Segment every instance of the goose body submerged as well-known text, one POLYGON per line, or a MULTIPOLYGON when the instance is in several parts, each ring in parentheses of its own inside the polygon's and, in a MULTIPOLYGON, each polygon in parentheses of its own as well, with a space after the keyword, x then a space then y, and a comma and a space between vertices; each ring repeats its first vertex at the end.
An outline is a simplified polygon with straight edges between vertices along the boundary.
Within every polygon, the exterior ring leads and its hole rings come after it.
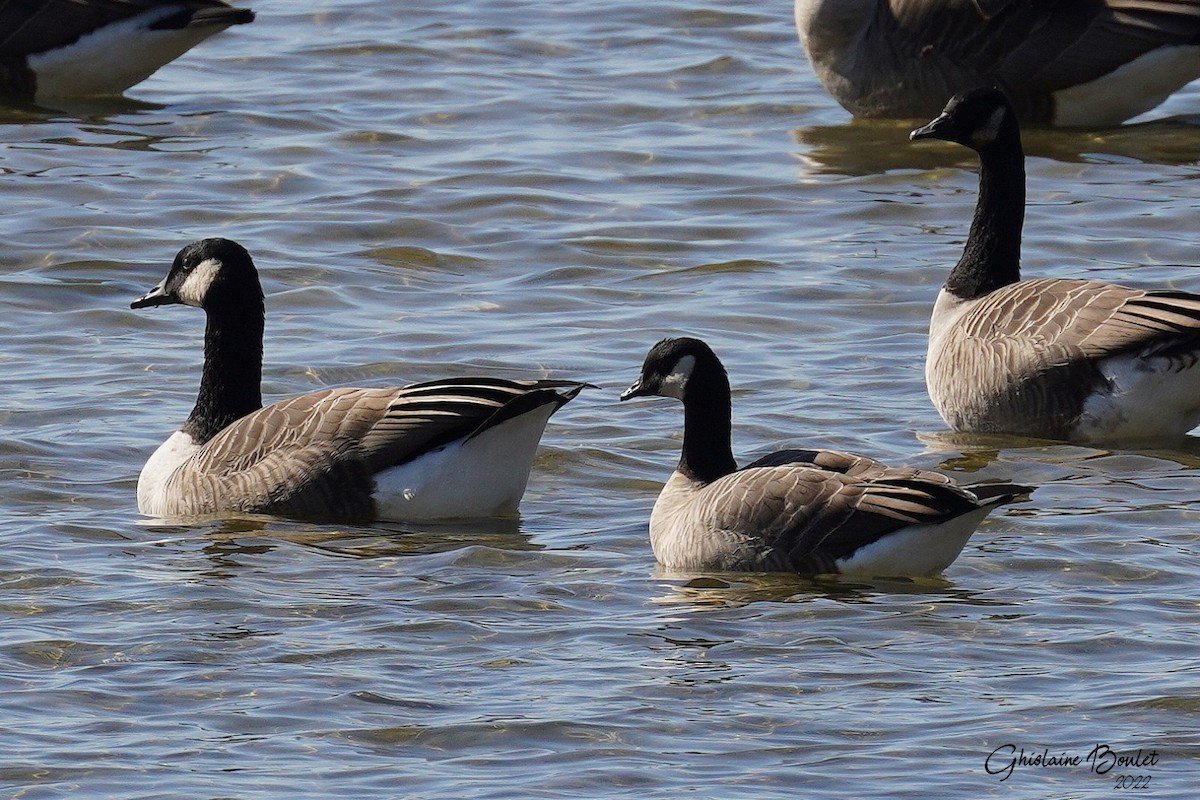
POLYGON ((146 78, 202 41, 234 25, 250 23, 255 18, 252 10, 233 8, 221 0, 20 0, 0 3, 0 93, 30 99, 118 95, 146 78))
POLYGON ((985 84, 1000 84, 1010 95, 1025 124, 1064 126, 1113 126, 1156 107, 1175 91, 1200 76, 1200 0, 794 0, 797 31, 819 81, 842 106, 858 117, 931 118, 951 95, 985 84))
POLYGON ((253 260, 241 245, 226 239, 205 239, 182 248, 163 282, 131 304, 136 308, 178 303, 202 308, 207 314, 203 370, 196 405, 184 425, 156 450, 139 475, 137 494, 139 512, 160 518, 218 514, 263 514, 315 520, 416 520, 513 514, 524 493, 537 446, 549 417, 587 385, 575 382, 489 378, 454 378, 395 388, 327 388, 263 407, 260 390, 265 301, 253 260))
POLYGON ((651 546, 657 560, 671 570, 780 571, 808 574, 838 573, 871 577, 925 576, 941 572, 955 560, 978 525, 996 507, 1033 490, 1008 483, 959 486, 942 474, 903 467, 896 469, 862 456, 823 450, 782 450, 738 469, 731 450, 731 394, 726 370, 707 344, 695 338, 679 338, 660 341, 648 353, 639 378, 621 395, 621 400, 653 395, 678 398, 684 405, 684 436, 680 461, 655 503, 649 526, 651 546))
POLYGON ((931 318, 926 368, 927 389, 935 407, 952 430, 977 433, 1004 433, 1083 442, 1138 443, 1178 438, 1200 424, 1200 295, 1177 291, 1152 291, 1080 279, 1020 279, 1020 254, 1025 202, 1024 156, 1016 116, 1003 91, 984 87, 954 96, 940 117, 912 133, 912 139, 939 138, 975 149, 980 159, 980 194, 963 253, 938 295, 931 318))

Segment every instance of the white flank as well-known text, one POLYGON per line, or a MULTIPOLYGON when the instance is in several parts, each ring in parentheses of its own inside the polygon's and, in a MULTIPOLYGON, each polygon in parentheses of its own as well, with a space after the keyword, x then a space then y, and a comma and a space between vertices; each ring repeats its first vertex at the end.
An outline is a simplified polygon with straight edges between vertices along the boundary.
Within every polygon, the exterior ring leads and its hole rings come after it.
POLYGON ((841 574, 865 577, 913 576, 928 576, 940 573, 956 559, 973 533, 993 507, 989 506, 938 524, 905 527, 883 537, 875 542, 860 548, 847 558, 835 562, 841 574))
POLYGON ((140 473, 137 488, 137 501, 139 513, 151 516, 167 516, 165 500, 167 482, 177 469, 200 449, 189 434, 177 430, 162 444, 156 450, 148 460, 140 473))
POLYGON ((1164 437, 1181 437, 1200 424, 1200 364, 1181 372, 1167 371, 1169 360, 1134 357, 1111 357, 1100 364, 1101 371, 1108 380, 1109 391, 1091 395, 1085 403, 1083 413, 1072 438, 1081 441, 1097 440, 1130 443, 1159 440, 1164 437))
POLYGON ((1095 80, 1054 93, 1055 107, 1054 124, 1058 126, 1090 127, 1116 125, 1127 119, 1155 108, 1175 91, 1200 76, 1200 46, 1177 45, 1158 48, 1095 80))
POLYGON ((204 25, 168 30, 149 30, 150 25, 181 10, 183 5, 169 5, 148 11, 126 20, 99 29, 81 38, 69 46, 30 56, 27 62, 37 77, 36 99, 59 97, 116 95, 147 78, 161 67, 178 57, 200 42, 224 29, 221 25, 204 25))
POLYGON ((548 404, 508 421, 468 441, 459 440, 406 464, 386 470, 376 475, 376 515, 379 519, 405 521, 492 516, 499 514, 515 514, 526 487, 539 442, 548 420, 555 409, 554 404, 548 404))

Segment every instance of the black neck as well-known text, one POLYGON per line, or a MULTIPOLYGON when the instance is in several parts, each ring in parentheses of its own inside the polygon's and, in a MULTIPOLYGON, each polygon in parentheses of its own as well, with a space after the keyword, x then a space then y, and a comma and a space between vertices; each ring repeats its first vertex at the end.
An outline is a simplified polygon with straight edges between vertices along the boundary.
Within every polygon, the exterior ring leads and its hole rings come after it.
POLYGON ((205 336, 204 362, 197 401, 182 430, 191 435, 198 444, 203 444, 236 420, 262 407, 261 390, 262 348, 264 325, 264 309, 260 298, 253 298, 235 308, 224 307, 208 312, 205 336))
POLYGON ((980 160, 979 195, 974 216, 962 256, 946 281, 945 288, 960 298, 973 299, 1020 280, 1020 252, 1025 205, 1025 180, 1024 157, 1018 132, 1003 136, 979 152, 980 160))
POLYGON ((709 483, 736 470, 737 466, 731 449, 731 391, 727 376, 719 365, 705 368, 700 362, 688 380, 684 403, 684 433, 681 458, 677 469, 693 480, 709 483))

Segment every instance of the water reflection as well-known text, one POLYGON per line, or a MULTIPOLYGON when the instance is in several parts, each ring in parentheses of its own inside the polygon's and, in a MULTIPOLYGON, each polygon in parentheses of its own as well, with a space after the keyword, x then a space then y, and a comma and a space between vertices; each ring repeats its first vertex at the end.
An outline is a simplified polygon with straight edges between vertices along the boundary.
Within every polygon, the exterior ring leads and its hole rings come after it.
MULTIPOLYGON (((908 137, 910 131, 928 120, 877 120, 855 119, 842 125, 819 125, 797 128, 791 132, 793 140, 805 149, 797 156, 812 175, 868 176, 901 169, 926 170, 976 164, 976 155, 959 147, 926 147, 913 145, 908 137)), ((1182 115, 1096 131, 1052 130, 1029 130, 1022 132, 1026 155, 1068 163, 1122 161, 1167 165, 1189 164, 1200 160, 1200 115, 1182 115)))
MULTIPOLYGON (((69 104, 54 109, 30 105, 11 107, 0 106, 0 125, 22 129, 15 132, 25 149, 38 148, 45 145, 69 148, 91 148, 105 150, 143 152, 159 152, 166 145, 180 138, 181 130, 177 118, 159 113, 167 110, 166 106, 121 98, 108 98, 69 104)), ((78 155, 74 160, 91 166, 92 160, 78 155)), ((96 163, 105 164, 101 156, 96 163)), ((34 161, 40 168, 42 162, 34 161)))
POLYGON ((183 521, 149 520, 139 524, 153 530, 158 537, 147 544, 154 546, 168 546, 199 537, 203 543, 201 550, 210 562, 211 568, 203 572, 210 577, 229 578, 245 566, 243 559, 264 555, 285 542, 338 558, 369 559, 431 555, 471 548, 488 548, 498 551, 539 551, 546 548, 523 531, 518 517, 414 524, 378 523, 368 526, 315 525, 266 517, 247 516, 239 518, 193 518, 183 521))
POLYGON ((339 556, 363 559, 439 554, 472 547, 490 548, 501 551, 539 551, 545 549, 544 545, 535 542, 521 528, 519 518, 498 518, 494 519, 416 524, 381 523, 370 528, 307 544, 323 552, 339 556))
POLYGON ((966 603, 976 600, 971 593, 956 587, 954 583, 941 576, 906 578, 850 579, 835 575, 805 576, 783 573, 685 573, 669 571, 660 566, 655 571, 654 578, 665 581, 679 581, 668 585, 666 593, 651 599, 654 603, 690 611, 703 611, 741 607, 758 602, 799 603, 822 599, 850 603, 874 603, 900 595, 919 595, 952 598, 966 603))
POLYGON ((0 125, 11 124, 24 124, 41 121, 51 121, 64 116, 83 122, 92 122, 121 114, 144 111, 156 111, 166 109, 165 105, 143 101, 123 96, 103 97, 58 98, 41 104, 6 97, 0 103, 0 125))
POLYGON ((1133 445, 1122 448, 1104 448, 1052 440, 997 434, 974 434, 946 430, 942 431, 916 432, 916 438, 926 447, 924 452, 935 454, 953 451, 959 454, 942 462, 939 469, 972 472, 980 471, 998 460, 1013 460, 1004 456, 1012 456, 1024 461, 1039 461, 1047 463, 1062 463, 1081 462, 1123 454, 1137 455, 1156 460, 1170 462, 1185 469, 1200 469, 1200 437, 1186 436, 1168 445, 1133 445))

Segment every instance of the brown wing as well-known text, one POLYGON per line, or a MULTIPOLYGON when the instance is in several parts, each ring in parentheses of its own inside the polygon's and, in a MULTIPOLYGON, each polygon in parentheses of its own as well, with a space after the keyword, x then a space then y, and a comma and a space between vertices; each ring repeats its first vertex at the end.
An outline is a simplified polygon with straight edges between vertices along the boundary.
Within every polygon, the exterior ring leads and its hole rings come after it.
POLYGON ((540 405, 561 406, 581 390, 584 384, 543 381, 513 381, 485 378, 433 382, 396 389, 329 389, 302 395, 255 411, 227 427, 173 474, 169 494, 186 499, 188 507, 177 509, 178 514, 200 514, 231 510, 317 519, 369 518, 373 512, 374 475, 385 468, 404 463, 454 441, 471 436, 540 405))
POLYGON ((1163 353, 1200 347, 1200 295, 1163 291, 1151 292, 1089 281, 1048 279, 1017 282, 995 291, 963 317, 960 328, 961 338, 991 342, 994 347, 1026 354, 1026 358, 1047 364, 1056 364, 1078 359, 1094 360, 1125 353, 1163 353))
POLYGON ((206 444, 192 459, 181 466, 169 480, 168 495, 185 499, 189 506, 179 513, 196 514, 229 511, 276 514, 295 517, 356 519, 372 516, 373 471, 364 457, 360 441, 385 414, 395 389, 333 389, 310 393, 265 407, 234 422, 206 444))
POLYGON ((713 482, 704 490, 702 515, 712 529, 741 534, 743 539, 762 542, 757 559, 761 569, 787 569, 802 572, 832 572, 833 562, 906 525, 938 523, 982 507, 976 497, 939 474, 932 481, 907 468, 875 470, 872 478, 855 478, 835 472, 798 466, 746 468, 713 482))

